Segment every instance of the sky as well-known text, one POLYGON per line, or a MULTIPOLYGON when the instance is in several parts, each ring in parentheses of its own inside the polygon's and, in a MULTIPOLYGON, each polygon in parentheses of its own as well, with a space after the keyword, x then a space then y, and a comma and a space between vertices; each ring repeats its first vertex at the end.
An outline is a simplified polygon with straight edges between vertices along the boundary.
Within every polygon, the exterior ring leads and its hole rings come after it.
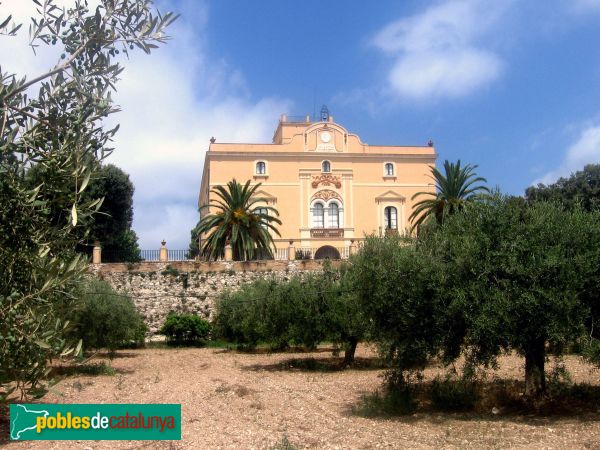
MULTIPOLYGON (((477 164, 477 173, 505 193, 521 195, 531 184, 550 183, 600 159, 600 0, 541 0, 325 1, 158 0, 157 8, 182 14, 169 30, 172 40, 149 56, 138 52, 124 62, 125 68, 114 99, 124 110, 112 119, 122 125, 115 141, 116 150, 108 160, 128 172, 135 186, 133 225, 142 249, 156 249, 164 238, 171 249, 188 248, 191 227, 198 221, 197 202, 204 157, 211 135, 219 142, 270 142, 280 114, 299 115, 312 114, 326 104, 337 123, 374 145, 425 145, 431 138, 436 146, 439 166, 446 160, 477 164)), ((2 70, 33 75, 56 63, 56 55, 45 54, 35 57, 27 45, 26 27, 18 38, 0 37, 0 63, 2 70)), ((30 0, 0 0, 0 18, 8 12, 25 21, 32 11, 30 0)), ((56 0, 67 5, 73 0, 56 0)))

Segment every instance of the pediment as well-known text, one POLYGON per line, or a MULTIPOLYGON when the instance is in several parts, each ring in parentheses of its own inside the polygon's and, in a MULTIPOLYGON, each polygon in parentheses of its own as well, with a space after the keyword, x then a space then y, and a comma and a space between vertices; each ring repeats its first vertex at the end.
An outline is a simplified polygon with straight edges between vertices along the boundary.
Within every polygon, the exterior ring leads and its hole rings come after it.
POLYGON ((328 131, 330 132, 335 131, 348 134, 348 131, 342 126, 334 122, 317 122, 306 128, 306 134, 319 130, 328 131))
POLYGON ((392 190, 389 190, 385 192, 376 197, 375 200, 379 202, 384 201, 392 201, 405 202, 406 198, 402 195, 392 190))
POLYGON ((276 197, 269 193, 263 190, 257 190, 252 196, 252 198, 262 198, 266 200, 270 203, 275 203, 277 199, 276 197))

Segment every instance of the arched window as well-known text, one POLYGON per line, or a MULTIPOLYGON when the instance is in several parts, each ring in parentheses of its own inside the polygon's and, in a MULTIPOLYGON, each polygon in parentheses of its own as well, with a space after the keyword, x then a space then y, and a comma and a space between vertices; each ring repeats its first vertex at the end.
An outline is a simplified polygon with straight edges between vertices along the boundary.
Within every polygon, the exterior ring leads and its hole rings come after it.
POLYGON ((329 207, 328 216, 328 227, 331 228, 339 228, 340 226, 340 220, 339 207, 336 203, 332 202, 329 207))
POLYGON ((394 176, 394 165, 391 163, 385 163, 384 169, 385 171, 385 175, 388 176, 394 176))
POLYGON ((313 228, 324 228, 324 208, 323 204, 319 202, 319 203, 314 204, 312 211, 313 219, 313 228))
POLYGON ((258 175, 262 175, 266 174, 266 163, 263 161, 258 161, 256 164, 256 169, 255 173, 258 175))
POLYGON ((394 207, 389 206, 384 209, 384 219, 385 229, 397 229, 397 209, 394 207))
POLYGON ((322 164, 322 172, 331 172, 331 163, 328 161, 323 161, 322 164))

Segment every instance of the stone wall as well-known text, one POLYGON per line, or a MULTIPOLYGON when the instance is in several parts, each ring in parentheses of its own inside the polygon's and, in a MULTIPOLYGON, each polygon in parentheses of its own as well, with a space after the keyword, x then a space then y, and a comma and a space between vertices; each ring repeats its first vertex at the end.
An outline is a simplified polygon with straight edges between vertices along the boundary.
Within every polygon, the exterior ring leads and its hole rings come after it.
MULTIPOLYGON (((91 271, 94 275, 109 282, 117 292, 125 293, 132 298, 136 306, 145 318, 151 334, 157 333, 170 311, 192 313, 210 319, 214 311, 214 303, 217 296, 226 289, 238 289, 242 284, 265 278, 288 279, 293 275, 321 271, 323 262, 316 260, 298 260, 294 261, 209 262, 184 261, 174 262, 148 262, 133 264, 114 263, 92 264, 91 271)), ((331 261, 334 266, 340 265, 340 261, 331 261)))

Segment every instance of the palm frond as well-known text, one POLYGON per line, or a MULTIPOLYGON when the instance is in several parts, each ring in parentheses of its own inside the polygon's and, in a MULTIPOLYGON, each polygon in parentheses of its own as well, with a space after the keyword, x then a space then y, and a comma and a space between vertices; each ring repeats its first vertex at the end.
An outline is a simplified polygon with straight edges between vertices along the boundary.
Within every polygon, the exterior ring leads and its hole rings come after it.
POLYGON ((453 164, 447 160, 443 164, 444 174, 436 168, 432 168, 430 177, 435 183, 436 192, 418 192, 412 196, 412 200, 424 196, 433 197, 421 200, 413 205, 413 213, 408 217, 412 225, 412 230, 419 226, 430 216, 434 216, 439 224, 443 223, 444 217, 462 210, 466 202, 480 199, 482 193, 490 191, 485 185, 476 183, 487 183, 486 178, 476 176, 475 169, 479 166, 468 164, 461 167, 461 160, 453 164))
POLYGON ((262 207, 266 212, 257 212, 255 205, 259 203, 266 203, 268 199, 254 196, 261 183, 252 185, 249 179, 243 186, 234 179, 225 186, 215 186, 211 191, 215 196, 209 203, 200 208, 213 208, 214 212, 203 217, 197 228, 199 234, 206 236, 201 250, 201 254, 211 259, 223 258, 226 244, 231 245, 234 260, 244 260, 253 259, 259 250, 271 254, 275 245, 271 234, 281 235, 275 225, 282 225, 277 209, 271 206, 262 207))

